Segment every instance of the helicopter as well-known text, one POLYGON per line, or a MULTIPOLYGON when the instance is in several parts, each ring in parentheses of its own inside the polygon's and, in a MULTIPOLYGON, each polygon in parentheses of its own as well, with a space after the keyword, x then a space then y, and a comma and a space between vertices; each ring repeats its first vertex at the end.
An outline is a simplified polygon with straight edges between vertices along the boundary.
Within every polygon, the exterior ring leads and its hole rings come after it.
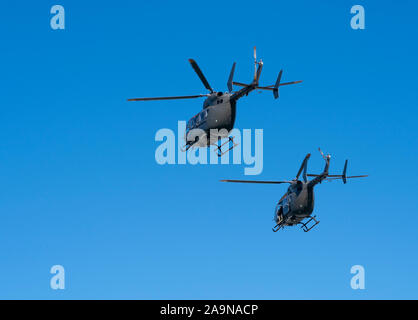
POLYGON ((219 157, 233 149, 237 145, 229 134, 234 126, 236 115, 236 104, 239 99, 255 90, 263 90, 272 91, 275 99, 279 98, 279 87, 299 83, 303 81, 281 82, 283 70, 280 70, 276 81, 274 85, 264 86, 259 86, 259 81, 263 65, 262 60, 257 61, 256 48, 254 46, 254 76, 252 82, 248 84, 233 81, 236 63, 234 62, 231 69, 227 83, 228 92, 216 91, 211 87, 195 60, 189 58, 189 62, 194 70, 209 93, 196 95, 184 96, 137 98, 128 99, 128 101, 143 101, 164 100, 187 99, 206 97, 203 103, 203 109, 187 122, 185 136, 186 144, 182 150, 185 151, 192 147, 208 147, 212 145, 216 146, 217 153, 219 157), (222 152, 222 147, 226 144, 230 145, 232 141, 232 146, 228 149, 222 152), (237 91, 232 90, 234 85, 242 88, 237 91), (224 138, 229 139, 221 145, 219 141, 224 138), (217 134, 215 135, 211 134, 213 128, 217 134))
POLYGON ((323 172, 319 174, 307 174, 307 164, 311 154, 306 155, 295 178, 289 181, 265 181, 243 180, 221 180, 221 182, 250 183, 273 184, 281 184, 286 183, 290 184, 287 191, 278 202, 275 209, 274 220, 276 224, 273 228, 274 233, 287 226, 301 225, 301 229, 305 232, 309 232, 313 228, 321 222, 312 214, 314 207, 314 187, 323 181, 329 181, 341 179, 345 185, 347 179, 367 177, 368 175, 346 176, 348 160, 346 161, 341 175, 329 175, 330 155, 325 156, 320 148, 319 150, 326 163, 323 172), (302 181, 298 180, 302 172, 302 181), (314 177, 309 182, 308 177, 314 177))

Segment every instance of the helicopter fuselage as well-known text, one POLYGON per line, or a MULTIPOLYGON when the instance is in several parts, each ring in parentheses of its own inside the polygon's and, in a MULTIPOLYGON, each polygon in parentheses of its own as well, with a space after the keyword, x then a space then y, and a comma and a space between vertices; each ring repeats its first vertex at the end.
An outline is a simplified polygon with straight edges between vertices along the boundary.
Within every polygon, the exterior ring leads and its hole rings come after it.
POLYGON ((314 207, 314 188, 309 183, 305 183, 301 181, 296 182, 291 184, 287 192, 279 201, 276 207, 275 212, 274 219, 276 223, 285 226, 291 226, 299 223, 306 218, 307 218, 312 214, 314 207))
POLYGON ((254 46, 254 76, 252 82, 248 84, 233 81, 236 63, 233 63, 227 82, 228 92, 218 92, 213 89, 194 59, 189 59, 189 62, 204 86, 210 92, 206 94, 157 97, 131 98, 127 101, 143 101, 166 100, 190 99, 206 97, 203 106, 203 110, 189 120, 186 127, 185 138, 186 143, 183 150, 186 151, 192 147, 208 147, 214 144, 217 148, 219 157, 233 149, 238 144, 234 142, 234 137, 229 136, 230 132, 234 126, 236 115, 236 102, 241 98, 248 95, 251 91, 258 90, 265 90, 273 92, 274 99, 279 98, 279 86, 299 83, 302 81, 296 81, 281 83, 282 69, 280 71, 275 84, 267 86, 259 86, 259 81, 263 65, 261 59, 257 62, 256 49, 254 46), (233 85, 235 85, 243 88, 234 91, 233 85), (220 140, 227 137, 229 140, 221 144, 220 140), (226 144, 227 150, 223 152, 222 148, 226 144))
POLYGON ((224 138, 228 137, 230 131, 233 129, 236 115, 236 100, 231 98, 231 94, 227 93, 218 92, 209 96, 204 102, 202 111, 197 114, 187 122, 186 133, 187 142, 198 147, 206 147, 212 144, 216 144, 219 138, 217 137, 224 138), (211 129, 217 130, 216 135, 211 136, 211 129))

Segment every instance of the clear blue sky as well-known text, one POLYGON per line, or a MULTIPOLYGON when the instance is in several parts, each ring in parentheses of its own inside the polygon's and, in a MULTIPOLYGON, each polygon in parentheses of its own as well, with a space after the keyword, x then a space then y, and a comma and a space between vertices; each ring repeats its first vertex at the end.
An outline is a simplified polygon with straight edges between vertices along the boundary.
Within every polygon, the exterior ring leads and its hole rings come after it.
POLYGON ((346 299, 418 298, 418 249, 417 150, 418 4, 414 1, 249 1, 119 1, 112 4, 101 1, 30 1, 1 3, 0 77, 0 298, 72 299, 76 298, 177 299, 222 298, 250 299, 317 298, 346 299), (202 100, 164 101, 144 104, 126 102, 126 98, 140 96, 197 94, 206 92, 186 59, 195 58, 213 87, 224 91, 231 63, 237 61, 236 80, 245 82, 253 76, 252 48, 255 44, 264 63, 261 84, 273 84, 279 69, 284 68, 283 81, 304 79, 301 85, 282 88, 280 100, 274 100, 270 92, 254 93, 238 102, 237 128, 264 128, 264 170, 259 179, 292 179, 306 153, 311 152, 310 171, 321 171, 323 164, 316 147, 332 154, 331 171, 339 174, 347 157, 349 174, 370 174, 365 180, 325 183, 317 187, 315 212, 322 222, 307 235, 297 228, 271 233, 273 210, 287 186, 221 184, 221 178, 243 178, 243 166, 159 166, 154 159, 156 131, 161 128, 176 128, 178 120, 186 120, 200 110, 202 100), (66 30, 54 32, 50 27, 50 7, 58 3, 66 8, 66 30), (50 268, 57 263, 66 269, 66 290, 56 291, 49 289, 50 268), (366 291, 350 289, 350 266, 362 264, 366 271, 366 291), (366 9, 366 30, 350 29, 350 7, 361 3, 366 9))

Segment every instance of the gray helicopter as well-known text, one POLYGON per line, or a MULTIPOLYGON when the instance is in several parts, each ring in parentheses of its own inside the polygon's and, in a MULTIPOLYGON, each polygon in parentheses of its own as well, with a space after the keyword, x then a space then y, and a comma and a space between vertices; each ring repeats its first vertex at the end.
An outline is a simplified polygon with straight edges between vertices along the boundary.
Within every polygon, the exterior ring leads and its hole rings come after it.
POLYGON ((264 181, 242 180, 220 180, 223 182, 250 183, 275 184, 289 183, 290 185, 287 191, 279 201, 275 209, 274 220, 276 224, 272 231, 276 232, 286 226, 300 225, 304 232, 308 232, 320 222, 312 214, 314 207, 314 186, 323 181, 329 181, 338 179, 342 179, 344 185, 349 178, 356 178, 367 177, 367 175, 351 176, 346 175, 348 159, 346 160, 343 171, 341 175, 332 175, 328 174, 331 155, 325 156, 319 148, 319 150, 326 163, 322 174, 307 174, 307 164, 311 154, 307 154, 296 176, 296 178, 290 181, 264 181), (302 172, 303 181, 299 181, 299 177, 302 172), (309 182, 307 177, 314 177, 309 182), (306 218, 307 222, 303 222, 306 218))
POLYGON ((227 82, 228 92, 216 91, 211 87, 195 60, 189 59, 190 64, 199 77, 205 87, 210 93, 204 94, 186 96, 157 97, 128 99, 128 101, 142 101, 163 100, 188 99, 206 97, 203 103, 203 110, 190 119, 187 123, 185 135, 186 145, 184 146, 185 152, 191 147, 208 147, 214 144, 217 148, 218 156, 221 156, 236 146, 230 133, 234 126, 236 114, 236 102, 241 98, 248 95, 252 90, 263 90, 272 91, 275 99, 279 98, 279 87, 299 83, 303 81, 297 81, 281 83, 281 79, 283 70, 280 71, 275 84, 268 86, 259 86, 259 80, 263 65, 263 60, 257 61, 256 50, 254 46, 254 76, 252 82, 248 84, 233 81, 234 74, 236 63, 234 62, 227 82), (222 147, 226 144, 230 145, 231 141, 233 145, 222 153, 222 147), (243 87, 237 91, 233 90, 233 85, 243 87), (225 143, 220 144, 220 140, 224 138, 229 138, 225 143), (216 135, 210 134, 216 131, 216 135))

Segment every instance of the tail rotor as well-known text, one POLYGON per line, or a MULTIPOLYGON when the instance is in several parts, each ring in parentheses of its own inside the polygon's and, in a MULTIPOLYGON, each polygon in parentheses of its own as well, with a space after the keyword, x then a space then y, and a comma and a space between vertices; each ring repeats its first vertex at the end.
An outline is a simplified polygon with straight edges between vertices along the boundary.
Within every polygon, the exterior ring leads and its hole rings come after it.
POLYGON ((256 81, 257 69, 257 59, 256 50, 256 46, 254 46, 253 57, 254 55, 254 81, 256 81))
POLYGON ((254 78, 253 82, 257 85, 258 85, 261 72, 263 64, 262 60, 260 58, 260 61, 257 61, 256 48, 254 45, 254 78))

